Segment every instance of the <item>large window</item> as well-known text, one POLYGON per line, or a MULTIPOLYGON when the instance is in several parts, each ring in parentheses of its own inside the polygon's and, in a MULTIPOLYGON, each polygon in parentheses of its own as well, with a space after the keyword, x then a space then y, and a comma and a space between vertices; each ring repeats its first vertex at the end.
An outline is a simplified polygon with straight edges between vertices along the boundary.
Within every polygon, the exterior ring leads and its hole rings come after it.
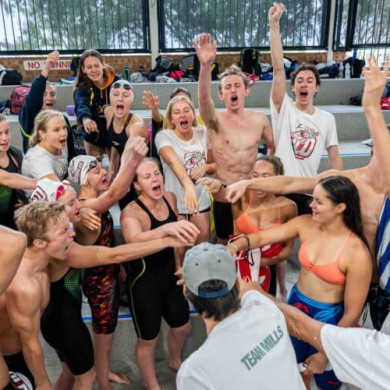
MULTIPOLYGON (((192 41, 197 34, 204 32, 211 33, 218 43, 219 49, 226 50, 248 47, 269 48, 269 34, 268 11, 272 4, 273 0, 159 0, 160 49, 164 51, 186 51, 192 48, 192 41)), ((326 48, 328 30, 330 6, 330 0, 285 0, 286 12, 281 21, 281 31, 285 48, 295 49, 326 48)))
POLYGON ((88 48, 94 48, 106 52, 125 52, 148 51, 149 47, 148 18, 148 2, 143 0, 1 0, 0 31, 0 54, 19 53, 23 54, 45 52, 57 49, 63 52, 78 52, 88 48))

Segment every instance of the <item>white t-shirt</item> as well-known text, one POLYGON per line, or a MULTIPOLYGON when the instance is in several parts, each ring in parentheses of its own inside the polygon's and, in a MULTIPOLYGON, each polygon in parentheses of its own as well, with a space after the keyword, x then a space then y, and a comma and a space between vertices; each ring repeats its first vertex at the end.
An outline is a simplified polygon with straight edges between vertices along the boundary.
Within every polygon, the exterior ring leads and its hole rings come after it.
POLYGON ((334 116, 330 113, 315 107, 315 111, 312 115, 304 113, 297 108, 292 100, 286 93, 278 114, 271 97, 270 102, 272 123, 275 147, 275 155, 279 157, 283 163, 286 176, 310 177, 316 175, 320 164, 321 156, 325 150, 334 145, 338 145, 336 124, 334 116))
MULTIPOLYGON (((183 164, 188 174, 190 173, 192 169, 207 162, 207 153, 208 149, 207 134, 207 130, 205 126, 193 127, 193 135, 192 139, 188 141, 184 141, 177 137, 173 130, 167 129, 158 132, 155 141, 156 146, 158 153, 162 147, 172 147, 183 164)), ((178 179, 167 163, 161 158, 165 180, 164 185, 165 190, 172 192, 176 195, 179 214, 188 214, 188 210, 184 207, 184 196, 185 192, 183 187, 178 179)), ((195 184, 196 193, 199 205, 199 211, 205 210, 210 207, 210 198, 203 184, 195 184)))
POLYGON ((326 354, 335 373, 339 380, 353 385, 364 390, 388 390, 390 387, 390 336, 378 331, 359 328, 343 328, 332 325, 325 325, 321 330, 321 340, 326 354))
POLYGON ((178 390, 250 390, 254 389, 269 390, 281 389, 296 390, 304 390, 305 388, 297 367, 296 357, 292 346, 283 315, 273 302, 255 290, 244 293, 241 302, 241 309, 215 326, 202 346, 189 357, 181 366, 176 379, 178 390))
MULTIPOLYGON (((52 154, 45 149, 38 145, 36 145, 28 150, 23 160, 21 173, 25 176, 35 179, 39 179, 53 173, 61 180, 65 178, 68 168, 67 153, 66 149, 63 150, 61 156, 57 156, 52 154)), ((30 190, 25 192, 30 196, 33 190, 30 190)))

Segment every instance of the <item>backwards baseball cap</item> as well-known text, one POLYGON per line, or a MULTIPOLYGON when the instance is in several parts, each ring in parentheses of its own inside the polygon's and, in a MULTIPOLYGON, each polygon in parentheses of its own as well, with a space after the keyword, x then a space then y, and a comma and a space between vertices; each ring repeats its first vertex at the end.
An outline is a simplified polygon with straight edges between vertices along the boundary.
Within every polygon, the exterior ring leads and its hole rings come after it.
POLYGON ((56 202, 60 196, 64 195, 67 186, 63 183, 58 181, 54 181, 47 178, 42 178, 44 179, 39 180, 36 187, 31 196, 31 201, 40 200, 38 201, 56 202))
POLYGON ((226 294, 234 287, 237 277, 235 264, 233 258, 225 246, 218 244, 202 243, 187 251, 185 257, 183 265, 183 277, 186 287, 194 294, 199 297, 206 298, 215 298, 226 294), (210 292, 206 292, 199 289, 200 284, 212 280, 219 280, 226 283, 227 287, 217 291, 210 292))
POLYGON ((89 171, 97 166, 99 161, 96 157, 92 156, 85 155, 81 155, 73 158, 70 163, 68 170, 68 179, 80 185, 86 184, 87 180, 87 175, 89 171))

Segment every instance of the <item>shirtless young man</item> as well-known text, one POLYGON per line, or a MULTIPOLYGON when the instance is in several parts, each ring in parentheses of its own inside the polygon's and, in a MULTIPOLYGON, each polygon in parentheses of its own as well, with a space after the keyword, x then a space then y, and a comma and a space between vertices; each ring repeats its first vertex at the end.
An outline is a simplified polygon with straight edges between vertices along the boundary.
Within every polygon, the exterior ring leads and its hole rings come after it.
MULTIPOLYGON (((314 106, 314 99, 320 87, 319 73, 313 65, 301 65, 291 76, 292 91, 295 97, 295 102, 286 94, 286 81, 283 56, 283 50, 280 33, 280 20, 284 10, 283 4, 274 3, 269 12, 271 57, 274 75, 271 92, 270 107, 275 145, 276 149, 275 153, 282 161, 285 168, 285 174, 289 176, 307 177, 317 175, 322 153, 327 150, 331 169, 343 170, 343 162, 339 154, 336 123, 333 115, 314 106)), ((297 203, 299 214, 310 214, 312 210, 308 206, 311 197, 299 194, 290 198, 297 203)))
POLYGON ((27 237, 27 246, 20 265, 14 278, 4 294, 0 296, 0 347, 9 369, 1 358, 0 365, 0 378, 5 382, 0 385, 13 387, 8 383, 10 378, 15 383, 19 381, 30 381, 32 387, 40 390, 52 388, 45 368, 43 350, 39 340, 39 335, 41 315, 49 300, 49 287, 50 283, 48 273, 49 259, 53 256, 60 258, 66 258, 66 249, 73 239, 73 232, 64 232, 62 224, 66 218, 63 207, 55 204, 44 204, 39 202, 23 207, 16 212, 16 223, 18 227, 27 237), (9 379, 8 375, 8 369, 11 374, 9 379))
MULTIPOLYGON (((226 109, 222 111, 216 111, 210 92, 211 86, 211 65, 215 61, 217 48, 216 42, 212 41, 209 34, 201 34, 198 39, 193 41, 201 66, 199 76, 199 106, 200 114, 208 130, 208 135, 216 165, 216 178, 226 185, 250 177, 257 156, 259 143, 261 138, 265 140, 269 149, 269 154, 274 154, 274 149, 272 131, 268 120, 265 114, 244 108, 245 98, 249 95, 248 80, 238 67, 232 66, 220 75, 219 98, 225 103, 226 109)), ((230 205, 214 201, 214 214, 217 236, 221 242, 225 242, 233 232, 232 214, 230 205)))

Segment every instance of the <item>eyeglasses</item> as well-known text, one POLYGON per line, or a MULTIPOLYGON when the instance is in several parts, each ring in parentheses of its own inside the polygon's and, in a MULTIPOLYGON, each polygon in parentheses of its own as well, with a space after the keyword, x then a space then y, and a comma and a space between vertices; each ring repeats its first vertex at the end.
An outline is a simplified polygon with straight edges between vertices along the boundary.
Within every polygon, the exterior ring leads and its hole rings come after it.
POLYGON ((133 88, 131 84, 124 80, 121 80, 117 81, 112 84, 112 88, 116 89, 120 88, 124 88, 126 90, 133 90, 133 88))

